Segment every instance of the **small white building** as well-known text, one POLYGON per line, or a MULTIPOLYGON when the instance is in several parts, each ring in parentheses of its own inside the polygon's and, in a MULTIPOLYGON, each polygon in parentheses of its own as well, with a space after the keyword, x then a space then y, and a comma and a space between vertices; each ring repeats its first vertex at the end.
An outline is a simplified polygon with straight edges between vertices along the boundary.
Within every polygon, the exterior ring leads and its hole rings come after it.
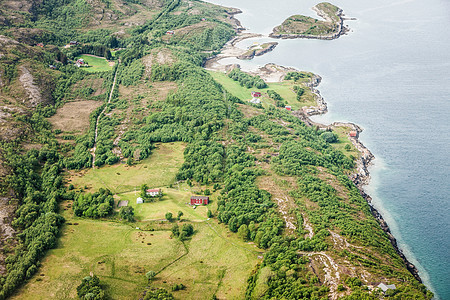
POLYGON ((159 189, 147 189, 146 191, 146 195, 153 197, 158 196, 160 194, 161 190, 159 189))
POLYGON ((137 204, 141 204, 144 203, 143 198, 139 197, 138 197, 136 201, 137 204))
POLYGON ((384 293, 388 290, 390 289, 395 290, 396 288, 395 284, 387 285, 383 283, 381 283, 378 285, 378 289, 379 287, 384 293))

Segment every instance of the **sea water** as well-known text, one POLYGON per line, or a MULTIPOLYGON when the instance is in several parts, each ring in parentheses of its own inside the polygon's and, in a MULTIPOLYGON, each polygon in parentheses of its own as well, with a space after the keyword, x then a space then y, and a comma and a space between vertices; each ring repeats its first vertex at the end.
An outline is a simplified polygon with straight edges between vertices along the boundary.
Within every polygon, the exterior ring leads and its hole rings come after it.
MULTIPOLYGON (((365 190, 373 197, 373 203, 386 220, 407 258, 416 265, 424 282, 435 294, 437 299, 450 299, 450 135, 450 1, 440 0, 405 0, 401 1, 333 0, 332 3, 342 8, 346 16, 357 18, 345 22, 352 31, 336 40, 277 40, 279 44, 274 51, 249 61, 240 61, 236 59, 224 59, 221 63, 239 63, 243 69, 254 69, 267 63, 274 63, 316 73, 323 77, 319 90, 328 104, 329 112, 322 116, 314 117, 315 121, 328 124, 335 121, 349 121, 360 125, 364 130, 359 139, 377 156, 371 171, 372 180, 365 190)), ((292 14, 302 14, 317 17, 311 7, 320 2, 308 0, 245 0, 209 0, 214 3, 239 8, 244 12, 236 16, 250 32, 266 34, 292 14)), ((254 42, 272 40, 267 38, 246 40, 237 45, 244 48, 254 42)))

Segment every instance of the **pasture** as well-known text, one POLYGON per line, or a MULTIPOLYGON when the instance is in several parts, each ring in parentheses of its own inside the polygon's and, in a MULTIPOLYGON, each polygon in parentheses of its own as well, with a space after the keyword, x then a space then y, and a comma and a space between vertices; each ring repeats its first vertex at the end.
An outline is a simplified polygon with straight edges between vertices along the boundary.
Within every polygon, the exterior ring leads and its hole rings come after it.
POLYGON ((93 73, 94 72, 99 72, 108 71, 112 70, 112 66, 115 64, 113 62, 111 63, 107 61, 104 57, 100 57, 91 55, 84 54, 75 58, 75 60, 82 59, 86 62, 88 63, 88 67, 83 67, 83 70, 93 73))
POLYGON ((151 188, 156 188, 170 185, 175 182, 175 177, 184 160, 183 155, 185 144, 180 142, 162 143, 156 144, 151 156, 134 165, 130 166, 124 164, 106 165, 99 168, 85 170, 81 172, 75 173, 69 178, 69 183, 71 183, 77 188, 81 188, 88 187, 87 191, 93 192, 101 188, 107 188, 113 193, 121 193, 134 191, 139 189, 142 184, 146 184, 151 188))
MULTIPOLYGON (((57 248, 49 251, 37 273, 29 282, 14 295, 11 299, 77 299, 76 288, 80 283, 82 278, 92 272, 100 278, 112 299, 138 299, 148 284, 145 273, 151 270, 158 273, 150 284, 151 287, 163 287, 170 290, 172 285, 181 283, 186 286, 185 290, 173 292, 176 299, 198 299, 199 295, 205 299, 210 299, 215 292, 219 298, 236 299, 244 297, 247 277, 259 260, 257 256, 261 255, 253 244, 244 242, 228 231, 224 225, 219 224, 214 220, 206 220, 201 209, 190 213, 188 209, 194 210, 186 205, 184 219, 193 219, 195 233, 192 239, 183 243, 176 238, 172 238, 170 230, 145 231, 138 229, 141 223, 127 224, 105 220, 93 220, 74 217, 68 201, 61 205, 66 209, 63 214, 66 219, 57 248)), ((154 206, 154 210, 142 211, 137 214, 152 220, 159 217, 158 212, 168 210, 167 204, 164 200, 160 202, 146 203, 140 205, 154 206)), ((173 225, 166 221, 156 221, 160 223, 167 223, 167 227, 173 225)), ((180 226, 187 221, 182 221, 180 226)))
POLYGON ((287 104, 291 106, 293 110, 298 110, 305 106, 313 106, 316 104, 314 96, 309 89, 304 85, 304 81, 295 84, 292 80, 280 82, 273 82, 267 83, 268 87, 263 89, 250 88, 250 89, 242 86, 236 81, 230 78, 225 74, 221 72, 208 71, 216 81, 222 85, 226 90, 234 96, 244 101, 248 101, 251 100, 251 92, 254 91, 262 92, 261 103, 266 108, 271 105, 275 105, 274 101, 267 94, 266 90, 273 90, 279 94, 287 104), (298 85, 304 88, 304 93, 299 102, 296 98, 296 94, 293 90, 293 85, 298 85))

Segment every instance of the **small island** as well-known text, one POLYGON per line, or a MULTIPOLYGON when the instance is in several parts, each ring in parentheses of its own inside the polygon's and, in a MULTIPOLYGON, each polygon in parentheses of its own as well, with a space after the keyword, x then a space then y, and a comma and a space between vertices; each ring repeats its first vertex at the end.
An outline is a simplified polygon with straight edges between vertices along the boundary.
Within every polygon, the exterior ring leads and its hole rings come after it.
POLYGON ((246 52, 236 57, 239 59, 246 60, 250 60, 254 58, 254 56, 260 56, 264 54, 273 50, 278 44, 277 42, 267 42, 269 43, 264 43, 262 44, 256 43, 250 46, 246 52))
POLYGON ((336 39, 346 31, 345 27, 343 26, 342 9, 328 2, 322 2, 313 7, 317 14, 324 19, 324 21, 301 15, 294 15, 288 18, 280 25, 274 28, 272 33, 269 36, 273 38, 289 39, 298 38, 304 38, 323 39, 327 40, 336 39))

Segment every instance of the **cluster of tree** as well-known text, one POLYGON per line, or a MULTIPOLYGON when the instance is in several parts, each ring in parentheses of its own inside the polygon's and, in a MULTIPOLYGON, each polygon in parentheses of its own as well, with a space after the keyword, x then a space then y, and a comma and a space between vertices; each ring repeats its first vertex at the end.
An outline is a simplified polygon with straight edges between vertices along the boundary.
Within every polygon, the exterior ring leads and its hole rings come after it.
POLYGON ((178 180, 192 179, 200 183, 205 184, 218 181, 221 177, 223 173, 223 165, 225 153, 224 147, 220 144, 216 142, 207 140, 207 141, 199 140, 201 141, 189 143, 184 152, 185 160, 177 176, 178 180))
POLYGON ((120 124, 119 120, 113 116, 109 116, 103 115, 100 119, 98 126, 97 134, 97 141, 95 155, 96 155, 95 166, 101 166, 105 164, 112 165, 119 161, 119 157, 115 155, 112 151, 113 147, 114 147, 113 142, 116 135, 114 130, 116 126, 120 124))
POLYGON ((118 83, 119 83, 126 86, 135 85, 136 85, 141 78, 145 69, 144 66, 140 60, 136 59, 126 67, 123 65, 119 66, 118 71, 118 83))
POLYGON ((69 57, 73 59, 74 58, 82 54, 89 54, 104 57, 109 61, 112 57, 110 50, 108 47, 102 44, 95 43, 93 44, 84 44, 81 46, 74 48, 69 52, 68 53, 69 57))
POLYGON ((77 36, 76 28, 80 28, 85 24, 89 22, 92 7, 87 3, 83 1, 69 0, 51 0, 47 1, 42 1, 39 6, 36 7, 36 22, 34 23, 37 27, 45 29, 53 34, 47 37, 46 42, 52 43, 63 44, 68 42, 68 40, 74 40, 77 36))
POLYGON ((228 73, 228 77, 232 78, 235 81, 239 82, 241 86, 248 88, 257 87, 255 88, 262 89, 267 87, 267 85, 263 79, 262 79, 258 76, 253 76, 240 70, 239 68, 235 68, 230 72, 228 73))
MULTIPOLYGON (((187 34, 180 35, 176 35, 170 39, 171 44, 175 44, 180 45, 187 46, 191 49, 202 51, 216 51, 220 50, 223 45, 235 35, 235 31, 231 27, 230 25, 222 23, 216 23, 213 28, 206 26, 199 32, 193 31, 187 34)), ((189 15, 185 14, 187 17, 191 17, 189 15)))
POLYGON ((301 72, 288 72, 284 78, 284 80, 289 80, 298 81, 299 79, 306 78, 310 78, 311 76, 312 75, 307 73, 301 72))
MULTIPOLYGON (((259 189, 255 183, 256 177, 262 175, 262 171, 254 168, 255 157, 246 152, 247 148, 243 143, 246 141, 245 136, 248 131, 248 123, 238 111, 233 114, 233 122, 237 125, 229 129, 230 136, 236 143, 227 146, 225 155, 226 159, 225 163, 226 171, 224 178, 224 187, 221 191, 221 196, 218 200, 218 221, 227 224, 229 228, 232 232, 238 232, 241 237, 245 240, 253 240, 260 248, 267 248, 280 237, 281 232, 284 226, 284 222, 276 215, 274 202, 271 200, 271 196, 267 191, 259 189)), ((230 110, 237 110, 234 106, 230 110)))
POLYGON ((176 291, 183 290, 186 288, 181 282, 180 284, 176 284, 172 285, 172 291, 176 291))
POLYGON ((321 136, 326 142, 331 143, 336 143, 338 141, 338 137, 335 133, 328 131, 326 131, 322 133, 321 136))
POLYGON ((144 300, 173 300, 175 299, 172 294, 168 291, 162 288, 158 288, 156 289, 147 290, 143 299, 144 300))
POLYGON ((108 189, 104 189, 100 188, 99 191, 92 194, 90 193, 85 194, 81 193, 75 198, 73 206, 74 214, 79 217, 97 218, 101 217, 105 217, 112 214, 114 205, 114 199, 112 193, 108 189))
POLYGON ((301 100, 301 97, 304 93, 304 88, 301 87, 297 85, 295 85, 294 84, 293 89, 296 94, 296 100, 299 101, 301 100))
POLYGON ((274 243, 264 256, 264 260, 258 271, 252 274, 248 280, 248 287, 246 293, 246 298, 257 299, 326 299, 329 291, 328 287, 321 284, 317 276, 308 270, 306 263, 310 260, 298 253, 299 247, 294 237, 290 238, 285 238, 276 243, 274 243))
POLYGON ((269 97, 274 100, 283 100, 283 99, 280 94, 279 95, 276 91, 272 90, 268 90, 266 91, 269 97))
POLYGON ((178 238, 182 241, 186 240, 191 237, 194 233, 194 229, 192 225, 193 224, 183 224, 181 228, 181 230, 177 223, 172 226, 172 234, 173 236, 178 238))
POLYGON ((267 90, 267 93, 269 97, 275 101, 276 108, 277 107, 285 107, 286 103, 281 96, 276 91, 272 90, 267 90))
POLYGON ((130 206, 125 206, 120 208, 119 213, 120 218, 129 222, 133 222, 135 221, 134 214, 134 208, 130 206))
POLYGON ((89 276, 87 276, 83 278, 81 283, 77 288, 77 294, 80 299, 93 300, 102 300, 107 299, 107 296, 104 288, 100 281, 100 280, 95 274, 93 277, 89 276))
POLYGON ((1 186, 7 190, 12 189, 20 200, 20 206, 16 212, 16 217, 12 225, 20 232, 17 236, 18 244, 14 253, 6 258, 7 274, 0 279, 0 299, 6 298, 27 279, 31 278, 38 269, 39 261, 45 254, 47 250, 56 246, 59 229, 64 221, 63 217, 58 214, 58 201, 71 198, 65 191, 60 173, 62 168, 61 157, 55 148, 45 146, 40 150, 31 150, 24 154, 20 149, 20 140, 10 143, 4 142, 0 144, 3 157, 6 161, 5 165, 14 171, 1 186))
MULTIPOLYGON (((227 114, 227 108, 221 87, 201 68, 187 61, 183 61, 179 64, 164 67, 170 74, 174 74, 172 78, 178 81, 180 87, 175 94, 170 95, 160 108, 144 119, 142 124, 134 130, 130 130, 122 136, 122 143, 129 151, 123 155, 131 154, 131 148, 126 146, 133 144, 140 148, 141 155, 150 150, 153 142, 171 142, 175 141, 196 142, 187 147, 186 153, 190 156, 186 161, 179 178, 188 179, 194 179, 200 181, 217 180, 220 175, 220 167, 221 161, 214 152, 224 153, 219 144, 208 141, 214 133, 223 127, 223 120, 227 114), (205 157, 193 152, 200 150, 205 157)), ((152 69, 154 76, 162 80, 157 67, 152 69)))

